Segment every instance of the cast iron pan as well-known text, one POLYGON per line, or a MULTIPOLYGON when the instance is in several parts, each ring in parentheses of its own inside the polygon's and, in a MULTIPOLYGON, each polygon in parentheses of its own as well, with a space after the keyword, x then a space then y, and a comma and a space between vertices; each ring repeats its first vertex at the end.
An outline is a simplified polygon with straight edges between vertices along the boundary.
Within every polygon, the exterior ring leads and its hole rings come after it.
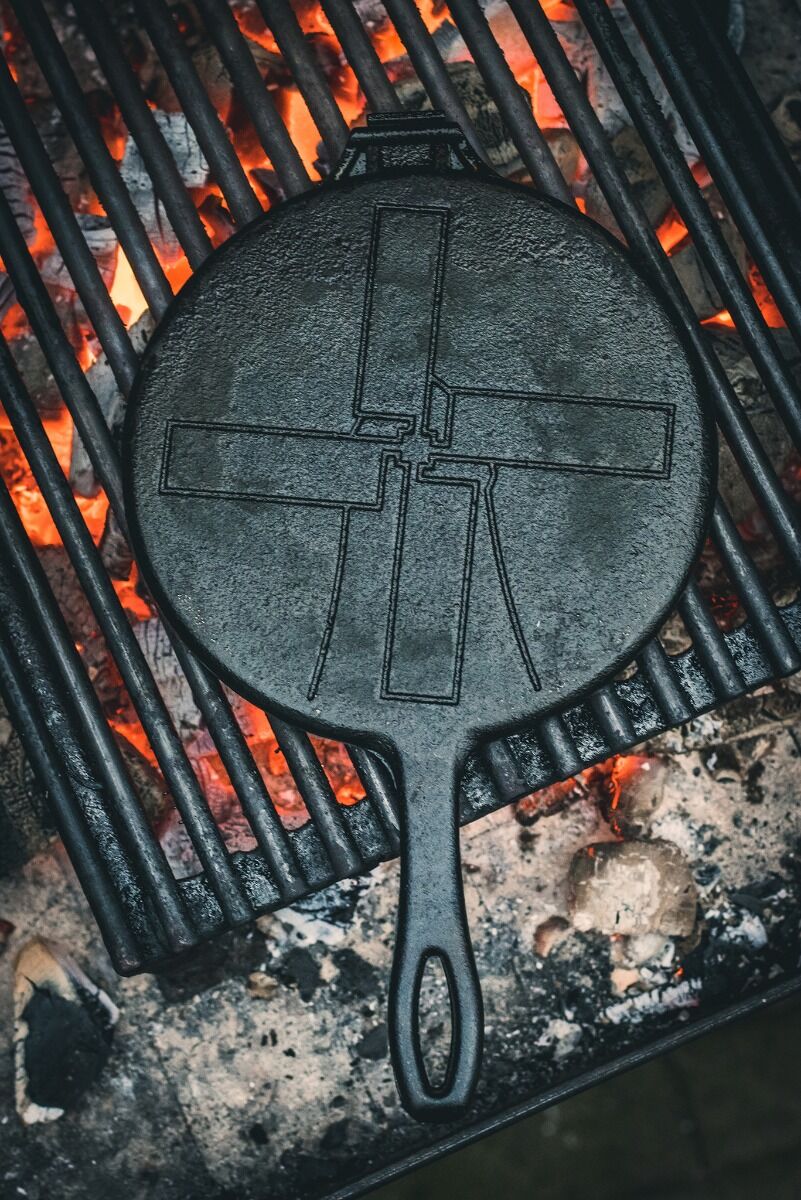
POLYGON ((471 172, 395 171, 323 186, 257 220, 220 249, 184 288, 149 346, 127 416, 125 453, 131 534, 147 579, 169 618, 224 680, 249 699, 321 734, 373 746, 395 763, 402 799, 403 837, 400 906, 390 1005, 391 1049, 401 1097, 410 1112, 423 1119, 453 1118, 469 1101, 480 1064, 483 1012, 460 884, 456 783, 467 752, 576 699, 629 662, 670 610, 701 545, 712 496, 713 435, 683 343, 659 300, 620 247, 585 218, 526 189, 471 172), (436 1088, 426 1075, 417 1017, 421 973, 432 955, 443 963, 450 989, 453 1037, 447 1078, 436 1088))

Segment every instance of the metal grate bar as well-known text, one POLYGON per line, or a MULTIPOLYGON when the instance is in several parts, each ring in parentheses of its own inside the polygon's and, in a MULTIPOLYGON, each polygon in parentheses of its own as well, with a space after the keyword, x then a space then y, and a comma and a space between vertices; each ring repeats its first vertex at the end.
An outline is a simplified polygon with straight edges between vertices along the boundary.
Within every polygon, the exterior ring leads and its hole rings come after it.
POLYGON ((794 507, 779 481, 767 455, 752 428, 719 361, 709 344, 660 244, 631 191, 630 185, 614 156, 606 134, 566 56, 541 5, 523 0, 509 0, 510 6, 582 148, 625 237, 656 278, 694 348, 703 367, 720 425, 745 477, 795 570, 801 575, 801 533, 794 507))
POLYGON ((679 725, 689 720, 693 714, 692 708, 686 695, 678 680, 673 666, 659 639, 654 639, 643 648, 638 658, 638 665, 649 682, 662 714, 671 725, 679 725))
MULTIPOLYGON (((702 35, 705 61, 708 65, 713 62, 726 91, 728 103, 736 100, 739 118, 752 132, 749 143, 776 174, 777 180, 776 190, 770 189, 771 201, 785 204, 792 215, 791 231, 799 242, 798 224, 801 220, 801 173, 788 153, 751 80, 727 40, 714 37, 707 15, 702 6, 694 6, 689 17, 697 23, 692 27, 702 35)), ((765 179, 759 176, 760 192, 766 192, 765 179)))
POLYGON ((137 362, 124 325, 112 302, 100 276, 98 269, 24 102, 14 82, 4 58, 0 57, 0 120, 9 136, 32 189, 100 341, 109 358, 112 369, 119 385, 127 390, 133 383, 137 362))
POLYGON ((792 639, 776 605, 765 586, 745 547, 728 509, 718 496, 715 504, 712 523, 712 534, 722 561, 756 633, 778 675, 789 675, 801 668, 801 654, 792 639))
POLYGON ((171 12, 163 0, 136 0, 136 7, 165 69, 186 116, 195 133, 212 172, 225 198, 232 216, 237 224, 244 224, 262 214, 262 207, 198 76, 189 54, 176 28, 171 12))
POLYGON ((321 6, 331 25, 347 60, 354 72, 372 112, 388 112, 400 110, 401 105, 397 95, 389 80, 372 43, 356 13, 350 0, 321 0, 321 6))
POLYGON ((347 751, 367 796, 369 796, 378 814, 386 833, 393 854, 400 853, 399 826, 396 805, 395 784, 391 774, 380 758, 375 754, 357 746, 349 745, 347 751))
POLYGON ((686 627, 693 640, 694 647, 712 683, 716 694, 721 700, 730 699, 742 694, 747 687, 743 676, 736 664, 723 635, 714 621, 696 583, 692 581, 688 585, 679 603, 679 611, 686 627))
POLYGON ((326 147, 332 165, 336 164, 343 151, 349 130, 312 48, 303 31, 288 0, 258 0, 259 8, 266 24, 273 34, 281 54, 289 66, 295 81, 326 147))
POLYGON ((301 158, 278 113, 228 5, 227 0, 195 0, 206 26, 220 53, 222 59, 245 104, 261 145, 268 157, 286 195, 297 195, 311 186, 311 181, 301 158))
POLYGON ((251 914, 218 829, 212 817, 195 776, 116 593, 102 565, 96 547, 84 523, 70 489, 18 373, 5 339, 0 338, 0 381, 5 409, 103 632, 115 652, 117 665, 181 814, 226 917, 235 924, 247 920, 251 914))
POLYGON ((123 53, 117 35, 100 0, 73 0, 76 13, 118 104, 126 125, 138 148, 154 185, 154 190, 193 269, 199 266, 212 249, 212 245, 189 195, 171 152, 143 95, 135 75, 123 53))
POLYGON ((560 714, 552 714, 543 719, 537 726, 537 734, 556 769, 556 776, 561 779, 568 778, 579 773, 584 766, 581 757, 564 719, 560 714))
POLYGON ((268 716, 278 744, 295 779, 304 781, 301 793, 324 845, 333 869, 332 880, 358 873, 362 866, 358 850, 320 762, 306 733, 275 716, 268 716))
MULTIPOLYGON (((185 912, 176 883, 160 847, 153 837, 116 742, 70 636, 52 591, 4 484, 0 489, 0 541, 7 572, 13 567, 24 590, 26 612, 38 614, 39 635, 54 663, 62 686, 54 691, 69 697, 86 744, 97 748, 97 764, 109 810, 114 816, 122 832, 127 849, 160 915, 166 940, 175 951, 192 945, 196 939, 185 912)), ((90 852, 91 839, 81 839, 86 845, 79 853, 79 861, 90 852)), ((38 687, 39 671, 27 674, 38 687)), ((50 713, 51 696, 43 713, 50 713)))
MULTIPOLYGON (((719 97, 715 96, 713 107, 709 109, 693 75, 697 74, 700 64, 696 47, 672 18, 668 6, 655 6, 636 0, 625 0, 658 68, 670 82, 671 95, 724 198, 787 324, 797 342, 801 345, 801 299, 798 275, 794 273, 783 242, 783 221, 765 222, 760 217, 760 200, 756 200, 734 159, 727 151, 719 121, 721 106, 719 97)), ((764 204, 764 183, 760 178, 757 185, 764 204)), ((740 131, 731 131, 739 139, 740 131)))
POLYGON ((631 746, 637 742, 637 736, 625 707, 609 684, 597 690, 590 698, 590 703, 602 733, 611 751, 618 752, 631 746))
MULTIPOLYGON (((48 801, 61 837, 74 865, 81 887, 96 911, 98 923, 107 945, 116 947, 115 962, 119 970, 128 973, 139 969, 143 954, 135 939, 129 917, 121 902, 118 886, 112 882, 94 839, 87 837, 86 823, 82 818, 82 793, 88 793, 89 803, 102 792, 84 758, 79 738, 71 734, 54 709, 50 711, 51 724, 58 724, 58 751, 43 719, 41 707, 24 686, 25 670, 23 664, 16 659, 4 637, 0 634, 0 690, 15 715, 16 724, 27 755, 39 779, 46 782, 48 801), (66 754, 74 766, 69 783, 61 765, 66 754)), ((0 610, 7 628, 12 622, 6 581, 0 576, 0 610)), ((36 665, 40 672, 44 666, 40 658, 36 665)), ((32 666, 32 655, 25 666, 32 666)))
POLYGON ((40 0, 13 0, 13 8, 34 52, 73 139, 84 161, 96 192, 109 218, 150 306, 157 315, 163 313, 172 298, 172 291, 145 231, 138 213, 107 148, 96 122, 89 113, 84 96, 40 0))
POLYGON ((407 51, 410 60, 433 105, 442 111, 459 126, 474 152, 485 162, 486 154, 473 124, 438 52, 435 44, 413 0, 384 0, 384 6, 407 51))
POLYGON ((569 188, 537 123, 532 118, 531 107, 510 69, 501 48, 495 40, 477 0, 449 0, 449 8, 454 21, 465 41, 476 65, 480 70, 506 124, 523 163, 540 188, 548 194, 572 206, 574 201, 569 188))
POLYGON ((667 121, 637 62, 603 0, 576 0, 578 9, 608 68, 617 89, 654 162, 668 185, 672 196, 693 237, 695 246, 718 289, 783 418, 797 448, 801 449, 801 397, 795 382, 718 226, 702 196, 678 146, 667 121))

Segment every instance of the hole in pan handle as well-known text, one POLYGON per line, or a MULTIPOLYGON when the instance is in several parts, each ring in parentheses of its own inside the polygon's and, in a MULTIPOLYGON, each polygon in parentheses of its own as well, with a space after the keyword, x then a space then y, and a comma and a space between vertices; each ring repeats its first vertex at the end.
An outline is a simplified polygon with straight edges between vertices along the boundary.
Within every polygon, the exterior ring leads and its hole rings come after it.
POLYGON ((479 979, 473 955, 463 894, 459 854, 457 765, 455 756, 436 754, 422 760, 402 754, 402 851, 398 926, 389 997, 389 1036, 396 1082, 405 1108, 417 1121, 450 1121, 462 1115, 472 1096, 480 1068, 483 1039, 483 1009, 479 979), (430 958, 439 958, 447 980, 451 1010, 451 1042, 448 1066, 443 1083, 432 1087, 425 1066, 425 1048, 421 1043, 419 1013, 420 990, 426 965, 430 958))

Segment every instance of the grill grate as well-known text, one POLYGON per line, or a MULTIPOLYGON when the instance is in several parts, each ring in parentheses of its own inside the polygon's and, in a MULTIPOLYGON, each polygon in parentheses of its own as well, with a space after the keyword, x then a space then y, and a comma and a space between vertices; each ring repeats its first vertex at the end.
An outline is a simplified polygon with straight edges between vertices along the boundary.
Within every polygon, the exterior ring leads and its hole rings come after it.
MULTIPOLYGON (((398 853, 398 832, 391 774, 374 753, 348 750, 367 797, 349 809, 339 805, 307 734, 273 717, 272 728, 312 819, 302 829, 286 832, 221 685, 174 634, 171 643, 258 844, 254 852, 229 854, 161 695, 4 339, 0 344, 0 392, 8 417, 91 604, 204 869, 200 876, 176 881, 150 827, 123 759, 8 490, 0 488, 0 685, 56 814, 61 832, 119 970, 132 972, 398 853)), ((494 743, 470 764, 463 784, 462 817, 465 822, 801 666, 801 608, 778 609, 723 500, 717 498, 711 531, 716 550, 749 618, 745 626, 724 635, 695 582, 688 585, 679 608, 694 648, 671 658, 656 639, 641 652, 636 676, 604 686, 585 703, 545 719, 531 732, 494 743)), ((625 1, 794 338, 801 344, 801 269, 798 179, 734 55, 697 7, 683 0, 657 5, 625 1)), ((507 0, 629 244, 650 271, 699 356, 721 430, 795 576, 801 578, 801 542, 795 505, 784 489, 678 280, 542 7, 536 0, 507 0)), ((706 205, 648 82, 604 0, 576 0, 576 6, 710 273, 797 449, 801 450, 801 398, 790 371, 706 205)), ((155 319, 163 315, 173 291, 41 0, 12 0, 12 7, 155 319)), ((123 396, 132 388, 138 358, 8 65, 0 61, 0 116, 123 396)), ((118 454, 98 402, 76 358, 7 199, 0 192, 0 254, 122 530, 125 519, 118 454)), ((72 0, 75 11, 192 269, 200 266, 213 247, 101 0, 72 0)), ((165 0, 136 0, 136 8, 237 226, 260 214, 263 207, 216 112, 165 0)), ((450 0, 449 11, 536 187, 571 204, 572 195, 477 0, 450 0)), ((305 166, 271 98, 226 0, 195 1, 286 197, 313 186, 305 166)), ((329 160, 336 163, 348 135, 347 123, 288 0, 258 0, 258 6, 311 113, 329 160)), ((484 158, 484 148, 429 30, 412 0, 385 0, 385 7, 432 104, 458 123, 472 148, 484 158)), ((399 109, 400 101, 351 0, 322 0, 321 6, 373 111, 399 109)))

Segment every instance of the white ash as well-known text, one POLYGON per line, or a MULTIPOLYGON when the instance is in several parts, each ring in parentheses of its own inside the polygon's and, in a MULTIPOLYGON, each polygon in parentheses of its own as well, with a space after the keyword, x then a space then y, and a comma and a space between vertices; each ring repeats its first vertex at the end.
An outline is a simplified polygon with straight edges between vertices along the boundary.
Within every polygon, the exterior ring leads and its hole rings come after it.
MULTIPOLYGON (((116 233, 107 217, 89 213, 76 213, 75 218, 98 268, 104 284, 108 289, 112 285, 116 268, 118 245, 116 233)), ((41 278, 49 286, 68 292, 74 291, 74 284, 59 250, 54 248, 39 265, 41 278)))
MULTIPOLYGON (((172 228, 162 203, 156 196, 151 178, 134 138, 129 136, 119 171, 129 191, 149 237, 168 252, 176 253, 180 251, 180 244, 172 228)), ((210 169, 193 130, 183 112, 167 112, 156 108, 153 116, 170 149, 184 184, 190 188, 203 187, 208 181, 210 169)))
POLYGON ((663 840, 619 842, 586 847, 575 856, 570 869, 570 910, 573 923, 578 930, 627 935, 653 932, 685 937, 691 933, 695 923, 696 891, 689 867, 676 846, 663 840))
POLYGON ((554 1058, 557 1062, 570 1056, 578 1049, 582 1039, 583 1033, 581 1026, 563 1018, 553 1018, 547 1025, 544 1031, 537 1039, 535 1044, 540 1047, 552 1050, 554 1058))
POLYGON ((669 986, 635 994, 605 1008, 603 1012, 603 1019, 614 1025, 628 1024, 633 1025, 641 1023, 648 1018, 652 1018, 676 1010, 685 1010, 698 1007, 702 984, 697 980, 684 980, 669 986))

